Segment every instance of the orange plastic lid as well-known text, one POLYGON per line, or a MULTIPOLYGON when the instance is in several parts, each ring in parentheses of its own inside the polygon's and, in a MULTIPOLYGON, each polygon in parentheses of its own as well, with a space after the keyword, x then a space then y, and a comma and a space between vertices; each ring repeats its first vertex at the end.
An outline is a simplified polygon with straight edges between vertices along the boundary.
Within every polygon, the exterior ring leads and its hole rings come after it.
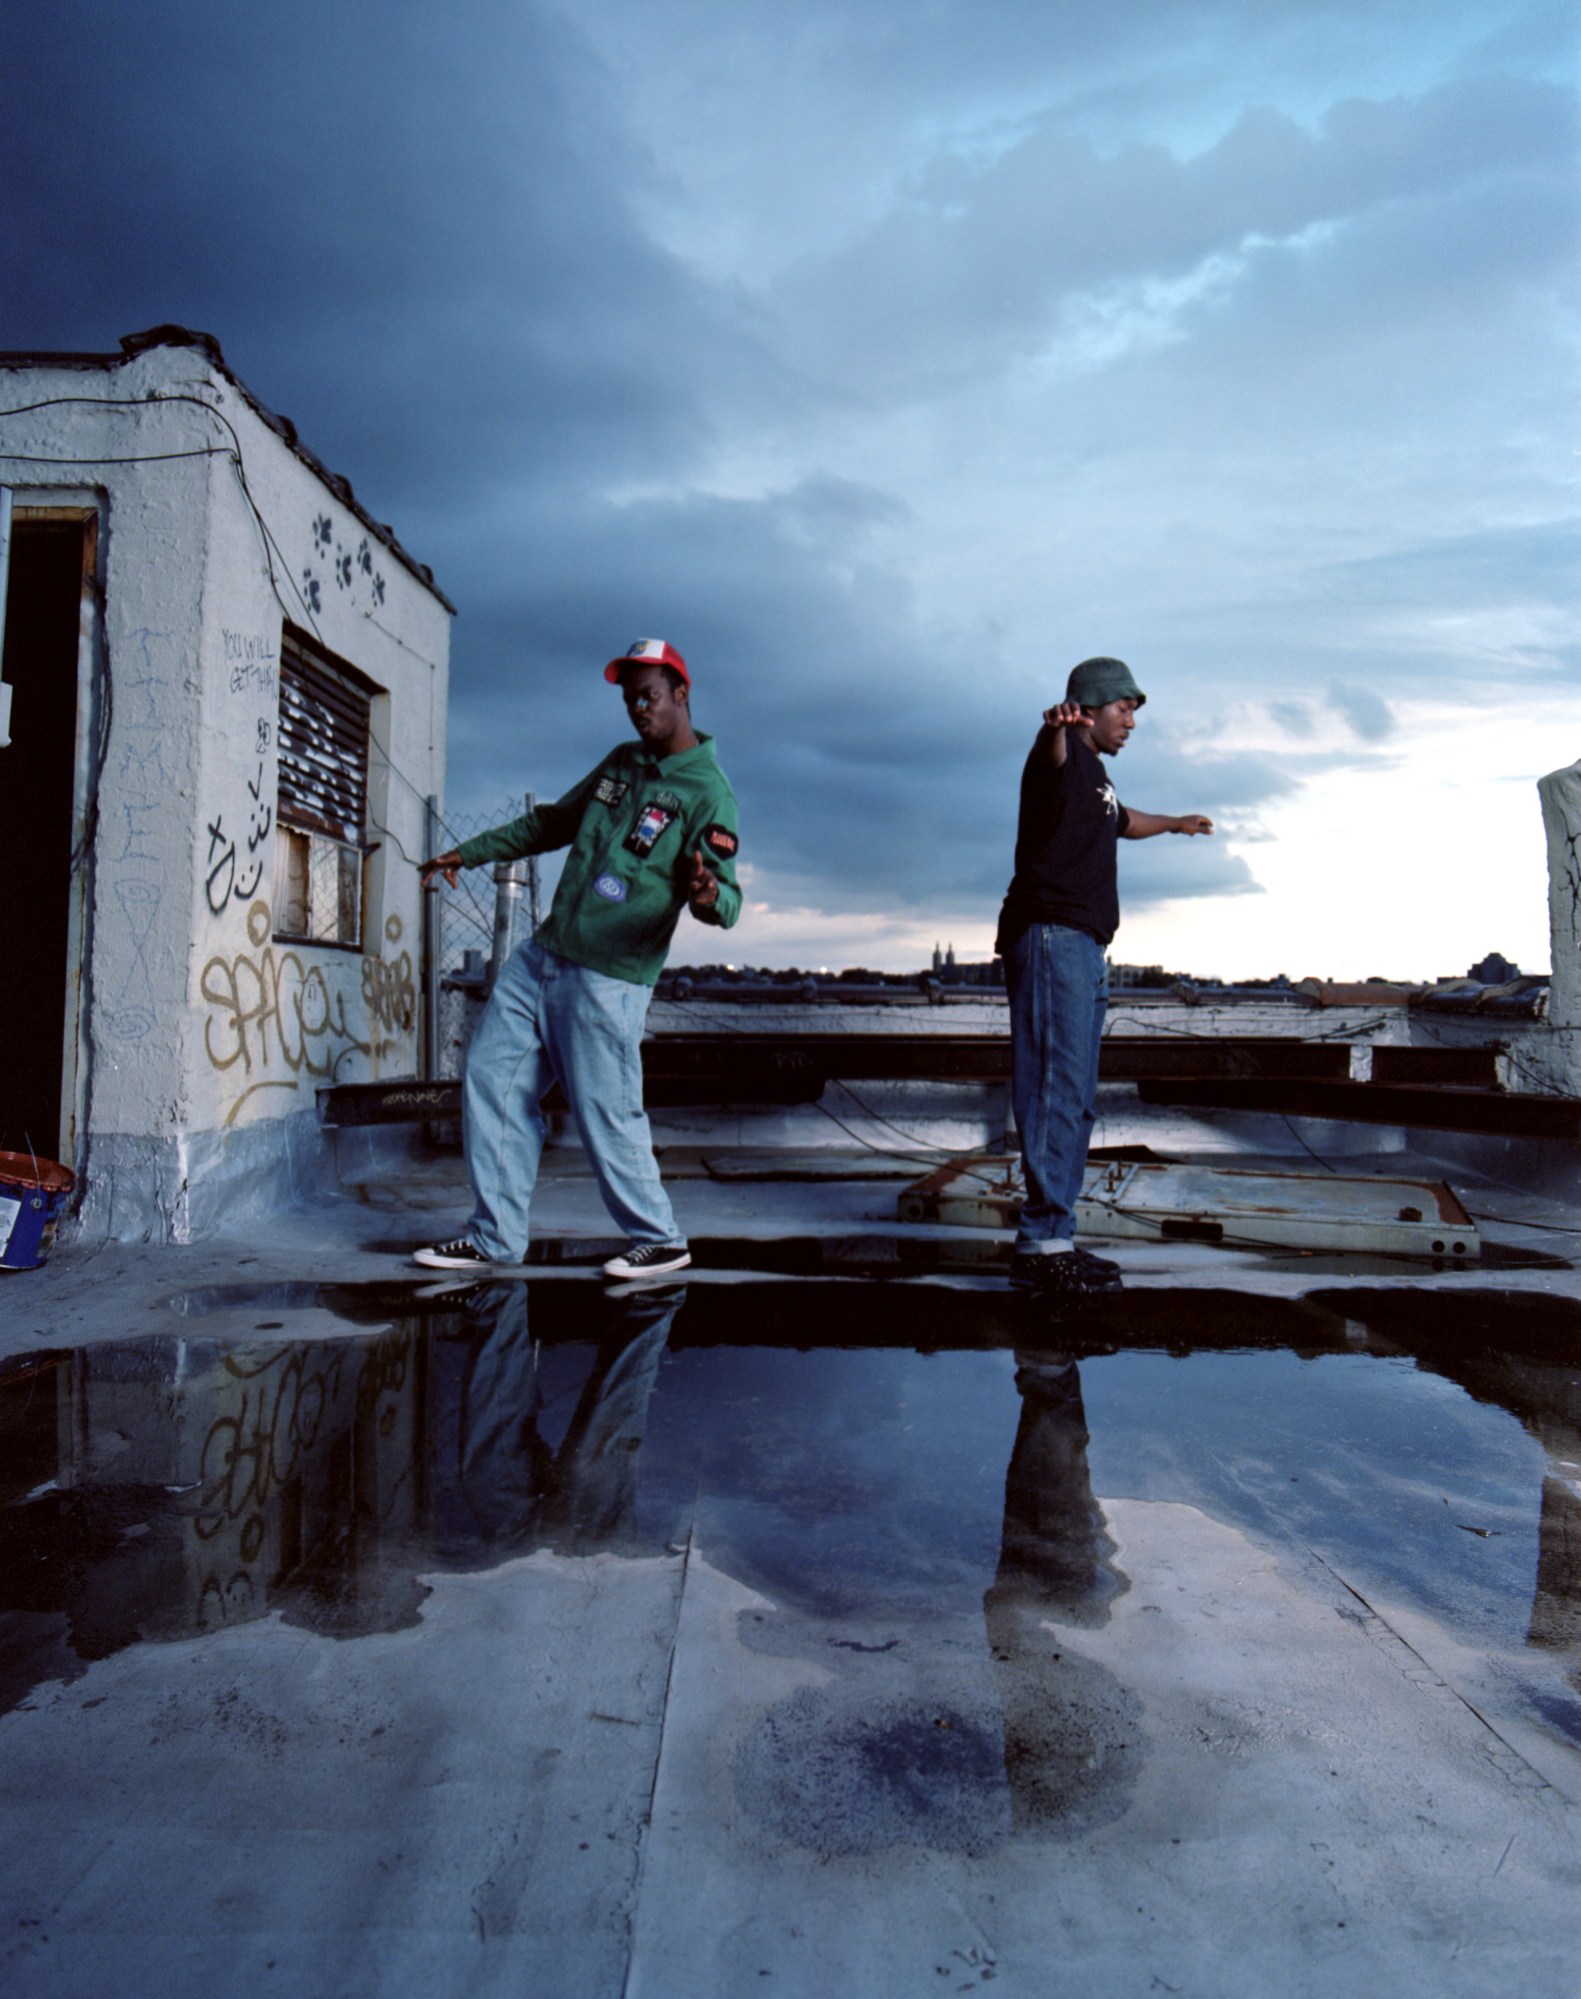
POLYGON ((8 1152, 0 1152, 0 1185, 6 1184, 43 1192, 62 1192, 70 1190, 75 1185, 75 1175, 71 1170, 54 1161, 8 1152))

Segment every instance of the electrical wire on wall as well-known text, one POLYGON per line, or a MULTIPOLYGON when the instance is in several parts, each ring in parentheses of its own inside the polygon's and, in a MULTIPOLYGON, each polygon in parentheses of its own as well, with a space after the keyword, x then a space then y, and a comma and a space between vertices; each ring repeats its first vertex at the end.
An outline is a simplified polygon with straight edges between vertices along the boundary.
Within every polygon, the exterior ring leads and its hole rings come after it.
MULTIPOLYGON (((79 466, 168 462, 185 457, 224 456, 230 460, 237 482, 262 541, 271 589, 284 616, 289 622, 305 621, 319 639, 323 638, 306 598, 292 581, 298 605, 294 611, 282 593, 274 559, 278 555, 282 570, 289 566, 253 495, 247 477, 240 438, 229 417, 206 398, 182 392, 161 392, 145 398, 54 397, 0 410, 0 420, 58 407, 121 408, 143 410, 159 405, 182 404, 197 408, 223 428, 231 442, 178 453, 126 454, 118 457, 61 455, 50 459, 36 453, 17 462, 69 464, 79 466)), ((0 451, 0 459, 18 457, 0 451)))

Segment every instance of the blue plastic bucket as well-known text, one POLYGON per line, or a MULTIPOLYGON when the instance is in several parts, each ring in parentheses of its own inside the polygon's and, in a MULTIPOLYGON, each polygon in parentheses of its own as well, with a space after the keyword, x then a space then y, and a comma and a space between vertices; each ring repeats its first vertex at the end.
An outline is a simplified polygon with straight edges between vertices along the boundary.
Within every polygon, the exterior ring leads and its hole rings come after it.
POLYGON ((58 1163, 0 1151, 0 1270, 24 1270, 39 1267, 47 1258, 61 1216, 74 1186, 74 1173, 58 1163))

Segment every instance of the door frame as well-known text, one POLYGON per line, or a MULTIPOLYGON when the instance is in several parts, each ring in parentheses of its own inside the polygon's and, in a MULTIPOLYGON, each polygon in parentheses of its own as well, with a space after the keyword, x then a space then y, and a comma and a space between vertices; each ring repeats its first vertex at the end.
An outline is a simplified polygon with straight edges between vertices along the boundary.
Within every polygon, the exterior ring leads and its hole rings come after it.
POLYGON ((105 497, 87 488, 55 489, 47 493, 12 485, 12 557, 15 561, 15 529, 33 524, 79 525, 82 531, 82 584, 79 605, 71 828, 73 866, 70 872, 65 1006, 61 1053, 61 1116, 54 1157, 80 1173, 79 1148, 85 1135, 90 1067, 84 1050, 84 997, 90 953, 91 883, 94 875, 98 793, 108 744, 110 713, 103 694, 105 497))

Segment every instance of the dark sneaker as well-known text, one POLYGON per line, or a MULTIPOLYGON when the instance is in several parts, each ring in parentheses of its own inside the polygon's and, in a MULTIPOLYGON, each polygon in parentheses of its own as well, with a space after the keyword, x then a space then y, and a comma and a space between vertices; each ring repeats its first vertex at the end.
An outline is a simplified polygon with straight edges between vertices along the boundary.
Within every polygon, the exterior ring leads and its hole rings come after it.
POLYGON ((1078 1253, 1074 1250, 1049 1254, 1013 1254, 1010 1269, 1010 1282, 1014 1286, 1053 1296, 1079 1296, 1119 1288, 1119 1276, 1107 1277, 1088 1269, 1078 1253))
POLYGON ((1074 1252, 1078 1261, 1092 1276, 1109 1284, 1118 1286, 1121 1281, 1121 1269, 1119 1264, 1111 1259, 1096 1255, 1078 1244, 1074 1252))
POLYGON ((633 1248, 603 1264, 603 1274, 608 1278, 623 1279, 655 1277, 688 1267, 691 1262, 689 1250, 681 1245, 648 1245, 633 1248))
POLYGON ((479 1270, 493 1268, 491 1261, 468 1240, 464 1237, 436 1245, 419 1248, 413 1254, 413 1261, 426 1267, 449 1270, 479 1270))

